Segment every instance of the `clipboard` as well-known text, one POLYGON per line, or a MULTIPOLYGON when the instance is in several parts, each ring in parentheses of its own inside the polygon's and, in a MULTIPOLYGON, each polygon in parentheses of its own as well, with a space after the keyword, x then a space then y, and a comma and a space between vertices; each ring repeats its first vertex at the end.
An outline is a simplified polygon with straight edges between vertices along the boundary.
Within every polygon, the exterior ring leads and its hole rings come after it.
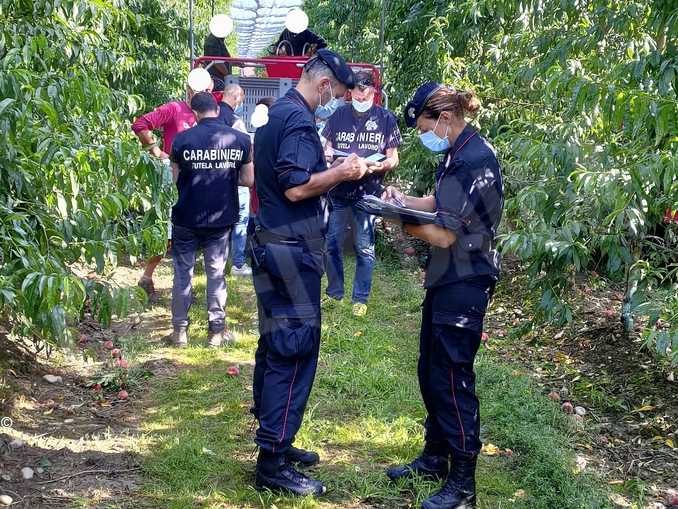
POLYGON ((437 215, 435 212, 428 212, 411 209, 399 206, 385 201, 373 195, 366 195, 354 204, 360 209, 366 213, 383 217, 389 219, 394 219, 403 223, 419 225, 432 224, 436 223, 437 215))

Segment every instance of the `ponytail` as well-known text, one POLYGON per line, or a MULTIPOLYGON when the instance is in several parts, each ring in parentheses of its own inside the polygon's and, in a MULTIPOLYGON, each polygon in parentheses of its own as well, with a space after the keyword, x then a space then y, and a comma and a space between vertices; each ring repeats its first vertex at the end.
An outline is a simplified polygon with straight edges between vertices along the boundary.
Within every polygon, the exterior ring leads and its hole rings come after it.
POLYGON ((424 117, 429 118, 437 119, 443 111, 450 111, 458 117, 473 116, 480 110, 480 102, 474 92, 466 90, 456 90, 451 87, 442 87, 433 94, 427 101, 421 113, 424 117))

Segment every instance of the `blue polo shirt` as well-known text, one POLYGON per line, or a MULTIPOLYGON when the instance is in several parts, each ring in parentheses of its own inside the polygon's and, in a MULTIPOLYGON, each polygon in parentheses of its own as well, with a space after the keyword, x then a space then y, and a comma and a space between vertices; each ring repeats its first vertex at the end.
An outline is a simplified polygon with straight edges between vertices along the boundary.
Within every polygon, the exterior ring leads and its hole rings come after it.
POLYGON ((448 249, 432 247, 427 267, 425 283, 426 288, 443 285, 478 276, 489 276, 497 280, 500 272, 500 256, 495 247, 495 239, 502 214, 504 198, 502 174, 494 149, 480 134, 468 125, 445 155, 436 172, 435 195, 438 225, 455 233, 458 240, 448 249))
MULTIPOLYGON (((375 105, 364 113, 357 113, 350 103, 341 107, 328 119, 322 132, 323 136, 331 143, 333 148, 349 153, 354 153, 361 157, 366 157, 375 153, 386 154, 387 149, 400 147, 402 140, 395 115, 383 107, 375 105)), ((368 174, 358 181, 342 182, 331 191, 330 196, 348 200, 357 200, 366 194, 380 194, 382 188, 383 174, 368 174)))
POLYGON ((178 199, 172 210, 172 222, 177 225, 189 228, 225 228, 238 222, 238 182, 240 169, 244 163, 251 162, 251 145, 249 136, 225 125, 219 118, 204 118, 197 125, 177 135, 172 146, 171 161, 177 164, 179 168, 177 181, 178 199))
POLYGON ((327 166, 319 136, 316 130, 314 114, 306 101, 295 89, 291 89, 271 106, 268 112, 269 119, 267 124, 257 129, 254 145, 254 156, 256 188, 260 206, 257 218, 260 227, 281 236, 292 239, 307 239, 318 238, 324 235, 325 225, 322 201, 320 197, 312 197, 296 202, 289 201, 284 194, 286 190, 304 184, 310 180, 312 174, 326 170, 327 166))

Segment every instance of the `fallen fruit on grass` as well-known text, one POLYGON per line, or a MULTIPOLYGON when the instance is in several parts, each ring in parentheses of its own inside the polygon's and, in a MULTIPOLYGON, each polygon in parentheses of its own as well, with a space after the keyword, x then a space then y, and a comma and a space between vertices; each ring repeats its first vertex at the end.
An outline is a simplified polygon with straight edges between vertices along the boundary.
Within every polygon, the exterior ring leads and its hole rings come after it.
POLYGON ((120 357, 121 355, 121 350, 118 348, 113 348, 115 349, 111 350, 111 356, 114 357, 120 357))
POLYGON ((99 383, 97 383, 92 386, 92 390, 97 393, 101 392, 102 388, 101 384, 99 383))
POLYGON ((110 350, 114 349, 114 345, 112 341, 110 340, 106 340, 103 345, 105 349, 110 350))
POLYGON ((405 249, 404 247, 403 253, 408 256, 413 256, 417 253, 416 252, 415 248, 411 247, 406 247, 405 249))
POLYGON ((673 506, 678 506, 678 491, 670 489, 669 489, 667 493, 666 500, 669 507, 670 508, 675 507, 673 506))
POLYGON ((481 341, 485 344, 487 344, 489 340, 489 334, 485 332, 483 332, 481 336, 481 341))
POLYGON ((123 389, 118 392, 118 399, 123 400, 127 400, 129 396, 128 392, 127 391, 123 389))
POLYGON ((121 368, 124 369, 128 369, 129 365, 127 360, 123 358, 117 358, 116 361, 116 365, 121 368))
POLYGON ((604 316, 608 318, 614 318, 616 315, 617 314, 615 310, 611 309, 605 309, 603 312, 604 316))
POLYGON ((572 414, 574 412, 574 408, 571 402, 567 401, 563 403, 561 407, 562 411, 568 414, 572 414))
POLYGON ((53 384, 62 383, 63 380, 61 376, 51 375, 52 374, 47 374, 43 376, 43 379, 49 383, 53 384))
POLYGON ((559 393, 556 391, 551 391, 548 395, 548 397, 550 400, 558 402, 561 398, 559 393))
POLYGON ((240 373, 239 367, 234 365, 235 366, 229 366, 227 369, 227 374, 232 377, 238 376, 240 373))

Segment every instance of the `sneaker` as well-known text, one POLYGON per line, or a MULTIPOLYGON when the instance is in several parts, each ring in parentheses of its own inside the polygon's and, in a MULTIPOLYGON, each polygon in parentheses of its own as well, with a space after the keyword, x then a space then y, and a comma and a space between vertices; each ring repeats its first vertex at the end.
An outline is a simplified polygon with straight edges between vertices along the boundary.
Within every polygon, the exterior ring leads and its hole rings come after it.
POLYGON ((319 455, 313 451, 309 451, 291 446, 288 450, 286 454, 286 460, 290 463, 295 463, 301 466, 306 467, 311 467, 317 465, 320 461, 319 455))
POLYGON ((175 327, 173 335, 172 340, 173 345, 179 348, 184 348, 188 346, 187 327, 175 327))
POLYGON ((358 317, 362 317, 366 315, 367 311, 367 305, 363 303, 354 303, 353 305, 352 312, 354 316, 358 317))
POLYGON ((211 348, 217 348, 234 343, 235 340, 233 335, 230 331, 224 330, 225 331, 213 332, 208 333, 208 346, 211 348))
POLYGON ((325 294, 321 299, 321 306, 333 306, 333 305, 341 303, 343 299, 343 297, 338 297, 325 294))
POLYGON ((245 263, 240 267, 232 266, 231 269, 231 275, 234 276, 251 276, 252 274, 252 270, 247 263, 245 263))
POLYGON ((152 297, 155 293, 154 284, 152 279, 146 276, 142 276, 138 281, 137 285, 144 290, 148 297, 152 297))

